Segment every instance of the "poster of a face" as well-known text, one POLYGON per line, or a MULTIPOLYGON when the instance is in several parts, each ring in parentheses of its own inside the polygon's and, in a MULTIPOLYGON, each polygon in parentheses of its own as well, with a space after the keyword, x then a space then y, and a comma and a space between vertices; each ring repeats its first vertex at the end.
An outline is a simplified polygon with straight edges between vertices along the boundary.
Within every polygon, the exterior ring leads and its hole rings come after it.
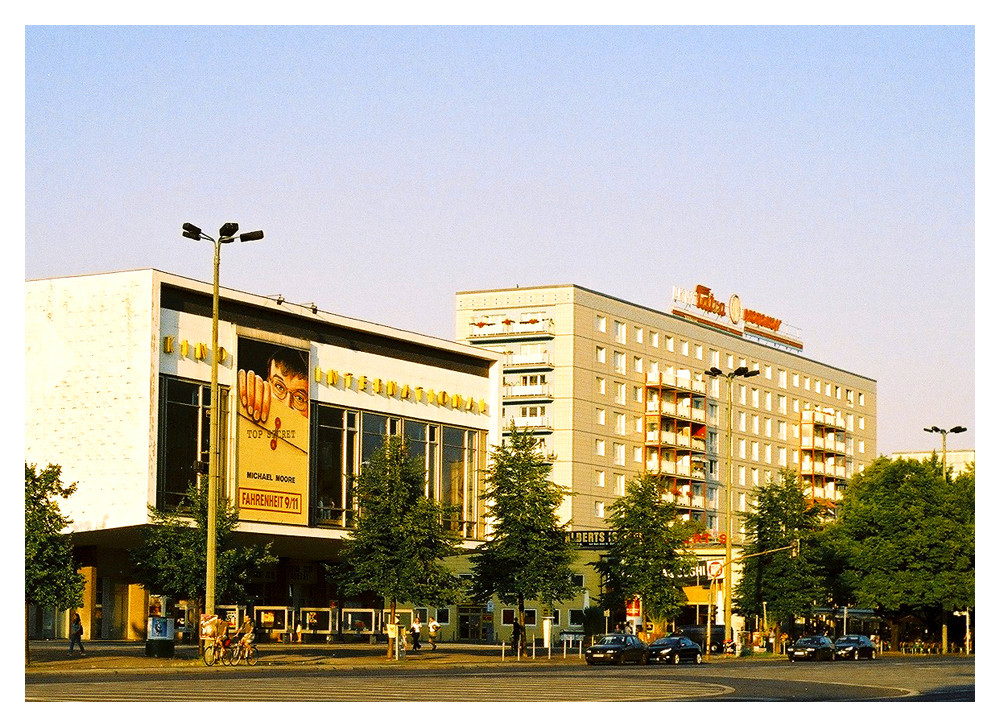
POLYGON ((242 338, 237 344, 237 502, 241 519, 265 522, 307 524, 309 413, 308 352, 277 344, 242 338))

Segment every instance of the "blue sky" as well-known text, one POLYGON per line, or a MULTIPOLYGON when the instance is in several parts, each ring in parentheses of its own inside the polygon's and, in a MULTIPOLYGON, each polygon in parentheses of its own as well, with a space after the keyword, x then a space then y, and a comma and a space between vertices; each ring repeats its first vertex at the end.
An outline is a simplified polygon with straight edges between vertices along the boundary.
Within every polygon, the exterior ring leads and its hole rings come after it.
POLYGON ((975 30, 970 26, 169 27, 27 27, 25 34, 25 279, 148 266, 210 281, 212 248, 180 237, 185 220, 214 233, 226 220, 266 232, 264 241, 224 249, 222 284, 445 338, 453 337, 455 291, 493 287, 573 283, 666 311, 673 286, 709 285, 720 298, 737 292, 745 304, 801 328, 807 356, 878 380, 880 452, 937 447, 941 442, 922 427, 966 425, 970 433, 949 437, 949 450, 975 447, 975 30))

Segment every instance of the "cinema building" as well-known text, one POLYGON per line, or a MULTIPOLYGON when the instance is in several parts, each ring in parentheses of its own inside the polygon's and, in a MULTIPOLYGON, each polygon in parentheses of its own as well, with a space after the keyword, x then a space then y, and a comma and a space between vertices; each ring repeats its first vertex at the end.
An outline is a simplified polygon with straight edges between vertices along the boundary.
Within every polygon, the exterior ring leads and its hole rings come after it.
MULTIPOLYGON (((876 381, 806 356, 799 332, 777 317, 745 308, 737 294, 720 301, 706 285, 690 290, 675 288, 668 311, 656 310, 574 285, 464 291, 456 295, 456 339, 501 357, 503 372, 502 431, 512 424, 533 429, 553 465, 553 480, 566 488, 562 516, 579 534, 580 543, 601 536, 608 506, 625 492, 626 481, 645 471, 667 478, 670 495, 684 518, 702 520, 709 536, 700 547, 703 561, 718 560, 726 534, 732 532, 734 546, 742 542, 742 516, 751 506, 752 490, 785 468, 794 470, 803 480, 807 495, 833 514, 848 479, 876 457, 876 381), (732 470, 732 523, 726 521, 726 488, 732 470), (726 376, 744 366, 752 376, 726 376)), ((706 597, 703 588, 690 591, 692 606, 706 597)))
MULTIPOLYGON (((386 434, 403 434, 426 465, 428 494, 460 513, 452 525, 468 547, 485 537, 480 475, 490 446, 499 442, 500 356, 490 351, 348 318, 282 300, 228 289, 221 291, 218 352, 212 351, 212 285, 154 270, 141 270, 26 282, 25 289, 26 463, 61 465, 63 481, 79 485, 61 509, 72 519, 73 543, 87 582, 82 617, 88 639, 144 639, 150 612, 181 618, 177 625, 193 626, 190 605, 158 601, 132 578, 129 553, 150 525, 149 507, 174 508, 208 465, 211 356, 218 356, 222 433, 220 482, 225 495, 240 508, 239 535, 249 542, 270 542, 279 562, 252 585, 256 623, 279 634, 300 623, 319 637, 348 625, 367 634, 379 629, 383 603, 365 599, 337 603, 323 575, 322 563, 335 562, 352 521, 350 480, 386 434), (247 407, 241 394, 267 389, 269 397, 247 407)), ((459 638, 462 626, 481 628, 482 606, 470 607, 474 620, 458 604, 435 613, 445 620, 446 637, 459 638)), ((31 636, 65 636, 65 614, 32 613, 31 636)))

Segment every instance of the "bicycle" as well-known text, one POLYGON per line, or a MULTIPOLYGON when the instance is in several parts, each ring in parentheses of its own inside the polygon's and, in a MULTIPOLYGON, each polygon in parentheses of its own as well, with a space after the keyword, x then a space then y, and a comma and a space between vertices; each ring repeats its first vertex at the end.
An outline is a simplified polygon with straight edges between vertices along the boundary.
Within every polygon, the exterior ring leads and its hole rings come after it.
POLYGON ((232 663, 233 649, 229 638, 217 637, 208 641, 203 651, 203 657, 204 663, 208 666, 212 666, 220 662, 224 665, 228 665, 232 663))
POLYGON ((228 664, 235 665, 244 660, 248 666, 252 666, 256 665, 259 659, 259 654, 257 646, 253 641, 248 642, 240 639, 231 650, 231 658, 228 664))

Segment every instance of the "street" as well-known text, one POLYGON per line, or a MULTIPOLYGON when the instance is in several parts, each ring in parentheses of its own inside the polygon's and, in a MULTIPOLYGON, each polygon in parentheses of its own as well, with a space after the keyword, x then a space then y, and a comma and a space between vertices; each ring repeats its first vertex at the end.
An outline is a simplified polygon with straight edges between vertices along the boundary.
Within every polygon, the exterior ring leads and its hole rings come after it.
POLYGON ((966 657, 912 657, 892 656, 872 662, 789 663, 780 659, 717 659, 703 665, 588 667, 575 659, 440 666, 410 658, 403 663, 335 669, 312 666, 279 666, 120 670, 86 669, 26 675, 26 701, 188 701, 277 702, 333 701, 354 702, 557 702, 734 701, 975 701, 975 659, 966 657))

